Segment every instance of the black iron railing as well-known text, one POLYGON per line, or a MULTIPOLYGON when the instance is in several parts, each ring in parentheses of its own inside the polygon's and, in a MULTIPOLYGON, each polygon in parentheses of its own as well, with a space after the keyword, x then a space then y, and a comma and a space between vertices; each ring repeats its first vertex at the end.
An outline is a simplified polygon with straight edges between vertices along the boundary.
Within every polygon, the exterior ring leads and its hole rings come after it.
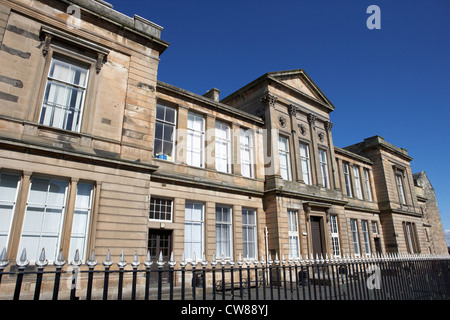
POLYGON ((97 263, 93 251, 88 261, 82 263, 76 253, 74 260, 66 264, 61 255, 52 263, 47 262, 44 249, 39 259, 33 265, 27 260, 25 250, 14 265, 9 265, 4 250, 0 257, 0 299, 107 300, 120 300, 124 299, 139 300, 407 300, 450 299, 450 256, 409 255, 393 254, 357 258, 351 257, 315 257, 281 260, 276 256, 274 260, 269 255, 266 262, 263 257, 260 261, 248 260, 228 261, 214 258, 209 262, 204 258, 196 263, 185 261, 183 257, 177 264, 172 255, 169 261, 163 261, 161 254, 156 262, 148 255, 143 263, 139 262, 139 257, 135 254, 131 263, 126 263, 123 251, 118 263, 113 263, 109 252, 102 264, 97 263))

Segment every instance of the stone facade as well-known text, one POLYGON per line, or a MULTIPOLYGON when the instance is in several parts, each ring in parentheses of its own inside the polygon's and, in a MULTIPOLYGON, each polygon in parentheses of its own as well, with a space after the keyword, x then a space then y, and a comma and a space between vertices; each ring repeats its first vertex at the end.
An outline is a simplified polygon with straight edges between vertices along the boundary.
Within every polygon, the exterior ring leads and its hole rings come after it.
POLYGON ((166 258, 172 250, 178 261, 183 254, 189 259, 214 256, 235 259, 240 255, 256 259, 273 254, 296 257, 310 254, 359 255, 382 252, 442 253, 443 234, 436 202, 424 173, 413 177, 408 153, 377 136, 345 148, 334 147, 330 114, 335 108, 303 69, 268 73, 221 100, 215 87, 202 96, 157 80, 159 57, 170 45, 161 38, 161 27, 136 15, 132 18, 121 14, 102 1, 80 0, 72 1, 0 0, 0 189, 0 201, 4 206, 0 238, 10 260, 16 259, 24 246, 36 245, 27 249, 31 261, 35 260, 41 247, 45 245, 51 261, 60 250, 67 259, 78 248, 84 260, 93 249, 99 257, 110 250, 114 260, 124 251, 125 255, 163 252, 166 258))

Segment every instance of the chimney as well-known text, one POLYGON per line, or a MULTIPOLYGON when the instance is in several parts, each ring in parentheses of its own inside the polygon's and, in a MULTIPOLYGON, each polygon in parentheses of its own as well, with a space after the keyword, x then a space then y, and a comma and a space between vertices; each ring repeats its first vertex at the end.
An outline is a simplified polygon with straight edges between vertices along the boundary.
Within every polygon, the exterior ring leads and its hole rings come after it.
POLYGON ((219 102, 219 96, 220 90, 216 88, 213 88, 211 89, 203 95, 205 97, 214 100, 214 101, 219 102))

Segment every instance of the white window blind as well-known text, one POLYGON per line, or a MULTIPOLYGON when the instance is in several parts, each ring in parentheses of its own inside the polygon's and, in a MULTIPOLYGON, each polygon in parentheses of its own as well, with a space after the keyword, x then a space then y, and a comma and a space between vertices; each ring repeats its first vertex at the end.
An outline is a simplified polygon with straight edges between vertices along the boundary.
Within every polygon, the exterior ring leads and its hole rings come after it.
POLYGON ((51 62, 40 118, 40 124, 77 132, 80 131, 81 122, 89 73, 89 69, 85 66, 74 61, 57 57, 53 57, 51 62))

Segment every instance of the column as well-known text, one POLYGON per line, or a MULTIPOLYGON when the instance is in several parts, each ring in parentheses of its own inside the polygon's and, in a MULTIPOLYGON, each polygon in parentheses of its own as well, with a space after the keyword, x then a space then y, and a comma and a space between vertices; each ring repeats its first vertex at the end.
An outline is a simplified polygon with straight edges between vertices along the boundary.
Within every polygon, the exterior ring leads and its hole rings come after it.
POLYGON ((28 197, 28 193, 30 188, 32 172, 25 171, 22 178, 17 198, 16 206, 11 227, 10 239, 7 250, 7 259, 15 259, 18 255, 18 250, 21 237, 21 233, 26 209, 26 205, 28 197))
POLYGON ((277 98, 271 94, 268 94, 260 100, 264 106, 265 110, 266 139, 265 143, 266 145, 264 157, 264 162, 266 166, 270 166, 266 168, 266 175, 271 176, 276 175, 280 176, 279 164, 278 151, 278 134, 276 124, 272 123, 276 121, 275 107, 274 109, 277 98))
MULTIPOLYGON (((61 238, 60 248, 63 252, 63 256, 68 258, 68 260, 71 260, 75 257, 68 257, 69 252, 72 228, 74 211, 75 204, 77 191, 77 186, 79 179, 72 178, 70 184, 67 207, 66 207, 61 238)), ((82 259, 85 257, 79 257, 82 259)))
POLYGON ((300 154, 299 141, 297 131, 297 120, 296 116, 297 112, 297 108, 295 105, 291 104, 288 108, 289 113, 290 117, 292 138, 291 140, 292 152, 291 158, 292 166, 292 177, 293 181, 303 182, 303 178, 300 160, 300 154))
POLYGON ((205 122, 205 168, 215 170, 215 116, 206 113, 205 122))
POLYGON ((330 158, 331 158, 329 162, 331 166, 331 176, 330 183, 332 187, 336 190, 341 190, 340 184, 338 183, 339 179, 339 172, 337 166, 335 154, 334 150, 334 146, 332 138, 331 130, 333 125, 333 123, 329 121, 325 122, 325 127, 327 135, 328 146, 330 151, 330 158))
POLYGON ((314 185, 323 186, 322 181, 322 177, 320 169, 320 164, 318 151, 317 138, 315 132, 315 123, 317 118, 314 114, 310 113, 308 116, 308 121, 310 126, 311 146, 310 154, 311 160, 311 168, 312 184, 314 185))
POLYGON ((240 156, 241 158, 240 149, 240 127, 237 123, 232 123, 230 128, 231 148, 231 171, 232 173, 237 175, 241 175, 241 161, 240 156))
POLYGON ((177 129, 176 140, 175 153, 176 151, 175 159, 175 163, 186 164, 187 140, 187 132, 188 112, 188 108, 182 105, 178 105, 177 120, 177 129))

